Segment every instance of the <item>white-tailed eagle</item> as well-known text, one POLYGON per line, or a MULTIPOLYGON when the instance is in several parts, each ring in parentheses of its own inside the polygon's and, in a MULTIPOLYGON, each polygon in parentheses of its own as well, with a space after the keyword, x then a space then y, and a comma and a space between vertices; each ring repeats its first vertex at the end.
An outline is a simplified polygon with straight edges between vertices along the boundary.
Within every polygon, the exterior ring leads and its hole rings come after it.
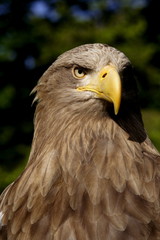
POLYGON ((0 198, 0 240, 160 240, 160 155, 147 136, 142 121, 137 94, 137 88, 131 64, 127 57, 121 52, 105 44, 87 44, 75 48, 62 54, 49 68, 40 79, 37 85, 33 90, 36 94, 35 100, 37 104, 34 122, 35 126, 32 147, 28 163, 25 169, 18 179, 4 190, 0 198))

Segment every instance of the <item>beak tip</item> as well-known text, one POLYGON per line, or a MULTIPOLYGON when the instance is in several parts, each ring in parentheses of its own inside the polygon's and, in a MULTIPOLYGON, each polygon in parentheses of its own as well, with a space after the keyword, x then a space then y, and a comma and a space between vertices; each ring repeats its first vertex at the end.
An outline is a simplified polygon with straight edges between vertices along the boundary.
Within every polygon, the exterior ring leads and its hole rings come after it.
POLYGON ((118 110, 114 110, 115 115, 117 115, 118 114, 118 110))
POLYGON ((114 112, 116 116, 119 112, 120 106, 120 103, 117 107, 113 102, 114 106, 114 112))

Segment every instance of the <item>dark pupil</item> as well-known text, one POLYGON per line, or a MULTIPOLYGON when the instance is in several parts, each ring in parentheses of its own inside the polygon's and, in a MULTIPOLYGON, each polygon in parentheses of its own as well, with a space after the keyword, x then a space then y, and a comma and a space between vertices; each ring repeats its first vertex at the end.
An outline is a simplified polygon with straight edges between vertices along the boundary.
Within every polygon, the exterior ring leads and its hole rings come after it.
POLYGON ((78 69, 78 73, 81 74, 83 73, 83 70, 82 69, 78 69))

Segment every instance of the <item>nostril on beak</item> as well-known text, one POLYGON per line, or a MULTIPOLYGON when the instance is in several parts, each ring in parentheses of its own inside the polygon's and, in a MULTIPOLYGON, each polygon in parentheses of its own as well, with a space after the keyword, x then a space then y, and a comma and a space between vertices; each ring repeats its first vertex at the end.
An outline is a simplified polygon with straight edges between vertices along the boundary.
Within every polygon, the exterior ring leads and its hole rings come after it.
POLYGON ((103 78, 105 78, 107 74, 108 73, 104 73, 102 77, 103 78))

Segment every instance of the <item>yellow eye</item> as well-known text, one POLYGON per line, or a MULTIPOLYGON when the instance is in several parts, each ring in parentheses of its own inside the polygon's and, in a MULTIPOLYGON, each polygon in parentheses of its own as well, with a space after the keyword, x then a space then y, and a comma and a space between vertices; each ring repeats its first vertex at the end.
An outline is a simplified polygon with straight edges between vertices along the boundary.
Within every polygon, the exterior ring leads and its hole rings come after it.
POLYGON ((73 75, 75 78, 82 79, 86 74, 84 69, 80 67, 77 67, 73 68, 73 75))

